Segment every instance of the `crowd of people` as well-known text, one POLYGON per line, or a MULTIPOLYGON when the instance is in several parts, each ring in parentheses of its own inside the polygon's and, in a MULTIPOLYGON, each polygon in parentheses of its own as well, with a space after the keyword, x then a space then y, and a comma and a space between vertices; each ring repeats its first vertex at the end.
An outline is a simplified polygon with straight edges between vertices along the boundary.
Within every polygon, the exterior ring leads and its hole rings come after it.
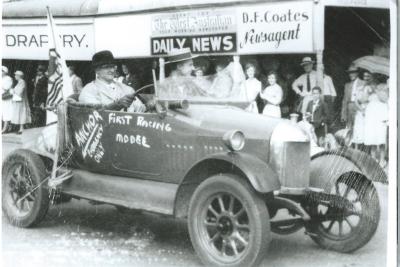
MULTIPOLYGON (((212 62, 204 57, 176 62, 167 68, 167 76, 171 77, 182 76, 190 77, 199 87, 212 87, 216 84, 223 85, 214 87, 215 97, 222 98, 233 92, 226 89, 236 86, 236 91, 244 92, 248 103, 247 111, 273 117, 295 118, 303 123, 308 123, 311 127, 316 144, 323 146, 326 135, 338 129, 337 125, 341 125, 349 130, 351 136, 350 145, 357 149, 367 151, 382 165, 386 165, 387 145, 388 97, 388 77, 360 69, 352 64, 347 71, 350 81, 344 85, 344 94, 341 106, 341 113, 338 109, 337 93, 331 77, 323 73, 323 86, 317 86, 317 73, 314 68, 316 62, 310 57, 305 57, 298 63, 304 72, 296 78, 293 72, 289 71, 284 72, 278 61, 274 59, 267 63, 263 61, 240 59, 236 56, 233 61, 223 60, 212 62), (226 79, 230 75, 231 79, 226 79)), ((10 131, 10 124, 18 125, 18 133, 22 133, 25 124, 34 127, 40 127, 46 125, 46 106, 48 79, 47 68, 43 65, 38 65, 36 72, 36 77, 30 82, 34 85, 30 106, 27 95, 27 84, 24 78, 24 73, 18 70, 14 74, 14 80, 10 75, 6 66, 2 66, 3 110, 3 133, 10 131)), ((82 93, 84 86, 81 78, 77 75, 75 66, 71 65, 69 68, 74 94, 79 95, 79 100, 90 102, 97 97, 108 97, 113 90, 107 90, 111 86, 120 86, 124 96, 134 92, 125 88, 138 89, 146 83, 125 63, 119 64, 102 64, 104 60, 114 60, 112 54, 102 53, 96 54, 93 61, 96 79, 84 87, 94 87, 82 93), (103 80, 111 81, 102 84, 103 80), (96 62, 102 62, 98 67, 96 62), (92 94, 88 95, 89 90, 92 94)), ((115 99, 111 97, 111 105, 115 99)))

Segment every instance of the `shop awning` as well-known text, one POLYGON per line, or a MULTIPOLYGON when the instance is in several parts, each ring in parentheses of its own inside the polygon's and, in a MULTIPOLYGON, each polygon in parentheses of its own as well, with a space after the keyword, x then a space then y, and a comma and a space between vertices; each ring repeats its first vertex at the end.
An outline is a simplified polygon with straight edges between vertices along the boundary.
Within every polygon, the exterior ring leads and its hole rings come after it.
MULTIPOLYGON (((20 0, 22 1, 3 2, 2 18, 33 18, 46 16, 46 6, 50 7, 54 17, 76 17, 85 16, 108 15, 124 13, 130 13, 150 11, 177 10, 187 8, 196 8, 204 6, 213 6, 217 7, 242 4, 277 2, 280 0, 241 0, 239 1, 231 0, 150 0, 71 0, 67 1, 63 0, 20 0)), ((299 1, 297 0, 285 0, 285 2, 292 1, 299 1)), ((304 0, 308 2, 313 0, 304 0)))

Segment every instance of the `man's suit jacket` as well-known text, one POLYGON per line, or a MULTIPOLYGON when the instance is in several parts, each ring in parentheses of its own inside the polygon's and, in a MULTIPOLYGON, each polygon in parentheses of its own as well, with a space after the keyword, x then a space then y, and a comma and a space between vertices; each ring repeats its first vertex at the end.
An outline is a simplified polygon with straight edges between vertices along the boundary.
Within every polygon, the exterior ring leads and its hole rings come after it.
POLYGON ((349 103, 351 103, 351 102, 353 87, 354 82, 357 82, 356 86, 359 87, 364 86, 364 81, 357 78, 355 81, 352 81, 345 84, 344 94, 342 104, 341 115, 341 119, 345 121, 348 121, 349 119, 349 109, 349 103))
POLYGON ((33 98, 33 107, 38 107, 42 104, 46 105, 47 98, 48 92, 48 78, 45 76, 43 76, 37 81, 36 86, 34 83, 33 98))
POLYGON ((317 105, 317 106, 313 113, 313 109, 314 101, 310 101, 307 106, 306 112, 310 112, 308 113, 312 114, 312 122, 314 125, 314 127, 318 127, 322 126, 322 123, 326 123, 328 114, 328 110, 326 104, 326 103, 321 100, 320 100, 317 105))

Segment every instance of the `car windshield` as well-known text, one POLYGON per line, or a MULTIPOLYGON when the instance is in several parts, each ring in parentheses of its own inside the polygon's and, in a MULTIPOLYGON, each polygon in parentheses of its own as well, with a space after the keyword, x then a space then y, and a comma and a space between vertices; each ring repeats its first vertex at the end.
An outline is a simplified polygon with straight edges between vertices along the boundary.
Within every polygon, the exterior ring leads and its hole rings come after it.
POLYGON ((170 77, 166 79, 158 84, 158 96, 160 100, 184 100, 200 102, 204 101, 205 102, 248 102, 246 93, 241 83, 235 82, 231 76, 223 73, 218 73, 214 75, 196 77, 192 76, 186 77, 170 77))

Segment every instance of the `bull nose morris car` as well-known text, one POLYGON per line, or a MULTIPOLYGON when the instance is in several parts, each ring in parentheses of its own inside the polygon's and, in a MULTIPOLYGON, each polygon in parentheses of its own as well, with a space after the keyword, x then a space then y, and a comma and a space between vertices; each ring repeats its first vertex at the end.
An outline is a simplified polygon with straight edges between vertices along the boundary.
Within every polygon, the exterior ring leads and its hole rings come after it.
POLYGON ((349 149, 325 151, 310 156, 310 146, 308 138, 296 125, 287 120, 269 117, 244 111, 240 101, 216 98, 203 92, 201 96, 187 94, 183 97, 172 97, 168 100, 155 99, 155 108, 145 113, 134 113, 107 110, 73 101, 64 105, 59 111, 56 157, 46 147, 42 150, 37 142, 46 142, 45 129, 25 131, 33 137, 36 130, 37 143, 12 152, 5 160, 2 168, 3 211, 11 224, 21 227, 31 227, 36 225, 44 218, 49 207, 49 186, 46 181, 53 170, 60 177, 67 172, 71 175, 57 187, 64 195, 93 202, 111 204, 121 208, 146 211, 187 219, 190 238, 196 252, 206 266, 257 266, 267 253, 272 233, 289 234, 304 228, 306 233, 321 247, 342 252, 351 252, 364 246, 373 236, 378 226, 380 211, 378 196, 373 181, 387 182, 387 178, 378 165, 365 154, 349 149), (57 164, 51 163, 56 158, 57 164))

